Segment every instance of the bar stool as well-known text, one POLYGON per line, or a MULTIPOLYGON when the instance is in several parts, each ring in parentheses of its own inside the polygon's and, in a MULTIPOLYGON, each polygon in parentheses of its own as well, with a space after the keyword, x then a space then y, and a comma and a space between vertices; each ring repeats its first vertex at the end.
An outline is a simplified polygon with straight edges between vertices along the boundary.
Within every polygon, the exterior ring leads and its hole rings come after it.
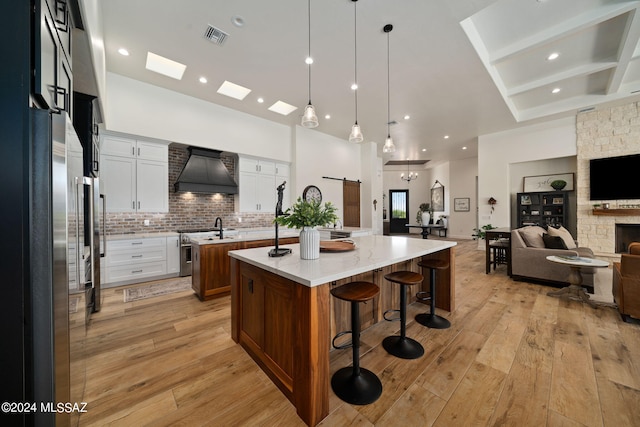
POLYGON ((418 262, 418 266, 430 269, 430 289, 429 296, 425 298, 426 292, 422 291, 417 293, 416 298, 422 302, 429 300, 430 302, 430 313, 423 313, 416 315, 415 319, 419 323, 430 328, 439 329, 445 329, 450 327, 450 322, 446 319, 436 314, 435 313, 435 292, 436 270, 444 270, 450 267, 449 261, 438 259, 426 259, 418 262))
POLYGON ((503 264, 508 265, 509 249, 509 241, 496 240, 490 242, 489 246, 492 253, 492 259, 490 263, 493 265, 494 272, 497 266, 503 264))
MULTIPOLYGON (((331 290, 331 294, 337 298, 351 303, 352 352, 353 363, 352 367, 345 367, 340 369, 332 376, 331 385, 335 394, 344 401, 351 404, 363 405, 375 402, 380 396, 382 392, 382 384, 378 377, 372 372, 364 368, 360 368, 359 361, 360 335, 360 327, 359 303, 373 299, 379 292, 379 287, 373 283, 368 282, 356 281, 344 285, 331 290)), ((340 336, 347 332, 342 332, 335 337, 340 336)), ((345 348, 344 345, 336 348, 345 348)))
POLYGON ((418 273, 410 271, 398 271, 384 275, 385 279, 391 282, 400 284, 400 315, 401 329, 400 336, 388 336, 383 341, 383 346, 387 352, 397 357, 408 359, 415 359, 421 357, 424 353, 424 349, 422 345, 414 339, 406 337, 406 286, 418 284, 423 281, 423 276, 418 273))

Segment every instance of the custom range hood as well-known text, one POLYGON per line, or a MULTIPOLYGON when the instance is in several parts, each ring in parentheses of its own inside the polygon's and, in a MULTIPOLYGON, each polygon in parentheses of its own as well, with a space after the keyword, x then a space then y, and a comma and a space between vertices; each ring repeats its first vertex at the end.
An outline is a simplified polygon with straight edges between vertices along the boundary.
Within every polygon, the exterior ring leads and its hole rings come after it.
POLYGON ((228 194, 238 194, 238 186, 234 179, 230 174, 220 158, 220 151, 189 147, 189 157, 174 186, 176 192, 187 192, 211 194, 219 193, 228 194))

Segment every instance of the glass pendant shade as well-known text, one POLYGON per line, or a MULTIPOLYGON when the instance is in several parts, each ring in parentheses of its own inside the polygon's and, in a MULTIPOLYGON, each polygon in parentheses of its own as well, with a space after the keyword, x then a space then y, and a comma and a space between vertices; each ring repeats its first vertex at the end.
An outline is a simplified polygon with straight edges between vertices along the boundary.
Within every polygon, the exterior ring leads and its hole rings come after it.
POLYGON ((389 134, 385 141, 385 143, 383 147, 383 153, 391 153, 395 152, 395 146, 391 137, 389 134))
POLYGON ((308 128, 316 128, 319 124, 315 109, 310 102, 305 108, 304 114, 303 114, 301 123, 303 127, 308 128))
POLYGON ((349 137, 349 142, 355 143, 359 143, 363 141, 363 135, 361 131, 360 127, 356 122, 352 127, 351 133, 349 137))

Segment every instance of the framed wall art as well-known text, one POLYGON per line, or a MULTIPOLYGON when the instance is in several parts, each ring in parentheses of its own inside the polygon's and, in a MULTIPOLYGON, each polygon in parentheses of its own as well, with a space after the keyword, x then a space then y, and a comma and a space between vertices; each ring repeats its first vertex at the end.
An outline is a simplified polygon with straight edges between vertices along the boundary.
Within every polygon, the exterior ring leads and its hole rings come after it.
POLYGON ((436 180, 436 184, 431 188, 431 207, 434 212, 444 211, 444 186, 440 182, 436 180), (435 185, 439 184, 439 186, 435 185))
POLYGON ((564 173, 562 174, 532 176, 527 176, 523 178, 523 192, 536 192, 559 191, 559 190, 566 191, 574 191, 574 173, 564 173))
POLYGON ((457 212, 466 212, 470 211, 470 198, 454 198, 454 211, 457 212))

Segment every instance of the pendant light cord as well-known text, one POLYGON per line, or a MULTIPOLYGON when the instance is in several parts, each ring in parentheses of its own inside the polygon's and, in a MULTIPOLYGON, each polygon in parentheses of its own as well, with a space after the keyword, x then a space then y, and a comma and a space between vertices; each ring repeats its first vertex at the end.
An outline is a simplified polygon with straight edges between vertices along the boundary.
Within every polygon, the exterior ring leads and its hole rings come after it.
MULTIPOLYGON (((310 30, 311 21, 310 4, 311 0, 308 0, 308 58, 309 62, 311 62, 311 28, 310 30)), ((308 85, 309 101, 309 105, 311 105, 311 64, 312 63, 308 63, 308 85)))
POLYGON ((388 138, 390 138, 390 46, 389 48, 390 42, 390 29, 387 33, 387 97, 388 101, 387 116, 387 120, 388 138))
POLYGON ((358 124, 358 97, 357 92, 358 94, 357 71, 357 0, 354 0, 354 78, 356 87, 355 92, 355 123, 358 124))

